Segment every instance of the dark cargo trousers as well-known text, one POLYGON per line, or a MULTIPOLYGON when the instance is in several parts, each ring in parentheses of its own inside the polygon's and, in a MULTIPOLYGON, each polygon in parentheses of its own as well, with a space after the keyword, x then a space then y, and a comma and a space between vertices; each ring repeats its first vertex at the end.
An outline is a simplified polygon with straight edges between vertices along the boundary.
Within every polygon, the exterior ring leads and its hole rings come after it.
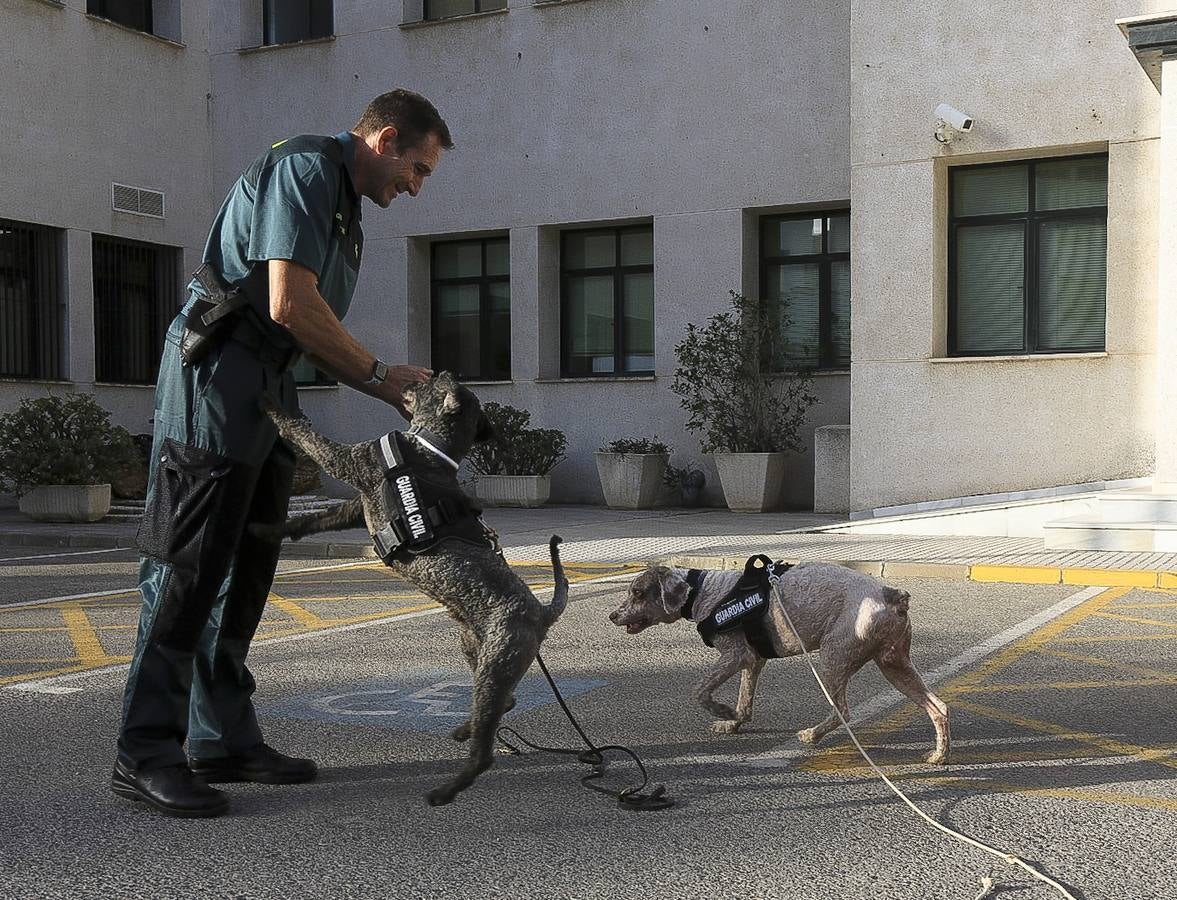
POLYGON ((139 533, 141 612, 137 638, 125 692, 117 755, 125 763, 141 770, 183 763, 185 738, 189 757, 210 758, 240 753, 263 742, 251 699, 255 684, 245 658, 267 600, 280 551, 280 542, 260 539, 248 532, 248 522, 275 523, 285 521, 294 472, 294 454, 257 406, 265 391, 292 412, 298 409, 293 376, 285 370, 283 354, 259 351, 229 339, 194 366, 182 366, 178 348, 185 321, 181 313, 168 330, 156 391, 153 447, 145 513, 139 533))

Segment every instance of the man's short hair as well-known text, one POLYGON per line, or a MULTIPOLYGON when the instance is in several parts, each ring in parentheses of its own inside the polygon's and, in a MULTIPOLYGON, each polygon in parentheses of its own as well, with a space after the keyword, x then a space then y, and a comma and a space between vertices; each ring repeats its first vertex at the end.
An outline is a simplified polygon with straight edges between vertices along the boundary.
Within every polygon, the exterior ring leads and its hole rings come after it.
POLYGON ((397 147, 398 153, 417 145, 430 133, 436 134, 442 148, 448 150, 454 147, 447 125, 431 102, 421 95, 408 90, 398 89, 379 95, 370 102, 355 127, 356 134, 367 136, 389 126, 396 128, 398 133, 397 147))

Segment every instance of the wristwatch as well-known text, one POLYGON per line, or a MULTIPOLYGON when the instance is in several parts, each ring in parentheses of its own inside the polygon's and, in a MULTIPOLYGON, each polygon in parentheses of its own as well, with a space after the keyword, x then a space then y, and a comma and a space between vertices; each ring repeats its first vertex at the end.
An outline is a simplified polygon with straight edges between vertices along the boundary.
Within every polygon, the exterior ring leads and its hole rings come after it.
POLYGON ((372 373, 365 383, 365 384, 374 386, 382 384, 386 380, 388 373, 388 365, 378 359, 374 363, 372 373))

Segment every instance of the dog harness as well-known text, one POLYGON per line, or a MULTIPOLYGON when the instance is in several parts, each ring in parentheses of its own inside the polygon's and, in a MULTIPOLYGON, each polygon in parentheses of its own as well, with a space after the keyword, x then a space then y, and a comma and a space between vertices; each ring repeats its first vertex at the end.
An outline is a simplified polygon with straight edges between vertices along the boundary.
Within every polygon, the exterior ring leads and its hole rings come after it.
MULTIPOLYGON (((748 558, 743 575, 734 587, 709 616, 697 623, 697 630, 705 643, 713 648, 715 635, 742 628, 746 638, 760 656, 767 658, 778 658, 765 618, 769 608, 772 587, 793 565, 779 561, 774 563, 761 553, 748 558)), ((704 576, 703 570, 691 569, 686 576, 690 588, 683 610, 683 617, 693 621, 693 605, 704 576)))
POLYGON ((456 472, 458 465, 444 450, 444 441, 422 428, 411 428, 408 433, 390 432, 378 440, 385 470, 385 479, 382 488, 384 504, 390 520, 372 535, 377 554, 387 565, 394 561, 406 562, 414 556, 431 550, 442 541, 457 540, 474 545, 495 548, 493 533, 481 518, 481 511, 456 484, 438 483, 422 472, 416 471, 406 457, 405 450, 409 441, 413 441, 446 462, 456 472))

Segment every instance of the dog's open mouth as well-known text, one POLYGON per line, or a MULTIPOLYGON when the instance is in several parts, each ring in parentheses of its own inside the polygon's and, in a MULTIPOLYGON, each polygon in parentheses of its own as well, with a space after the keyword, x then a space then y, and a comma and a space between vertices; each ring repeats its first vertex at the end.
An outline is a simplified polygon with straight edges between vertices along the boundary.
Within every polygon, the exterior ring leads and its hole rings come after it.
POLYGON ((646 619, 640 619, 626 624, 625 627, 628 634, 636 634, 644 630, 652 624, 650 620, 646 619))

